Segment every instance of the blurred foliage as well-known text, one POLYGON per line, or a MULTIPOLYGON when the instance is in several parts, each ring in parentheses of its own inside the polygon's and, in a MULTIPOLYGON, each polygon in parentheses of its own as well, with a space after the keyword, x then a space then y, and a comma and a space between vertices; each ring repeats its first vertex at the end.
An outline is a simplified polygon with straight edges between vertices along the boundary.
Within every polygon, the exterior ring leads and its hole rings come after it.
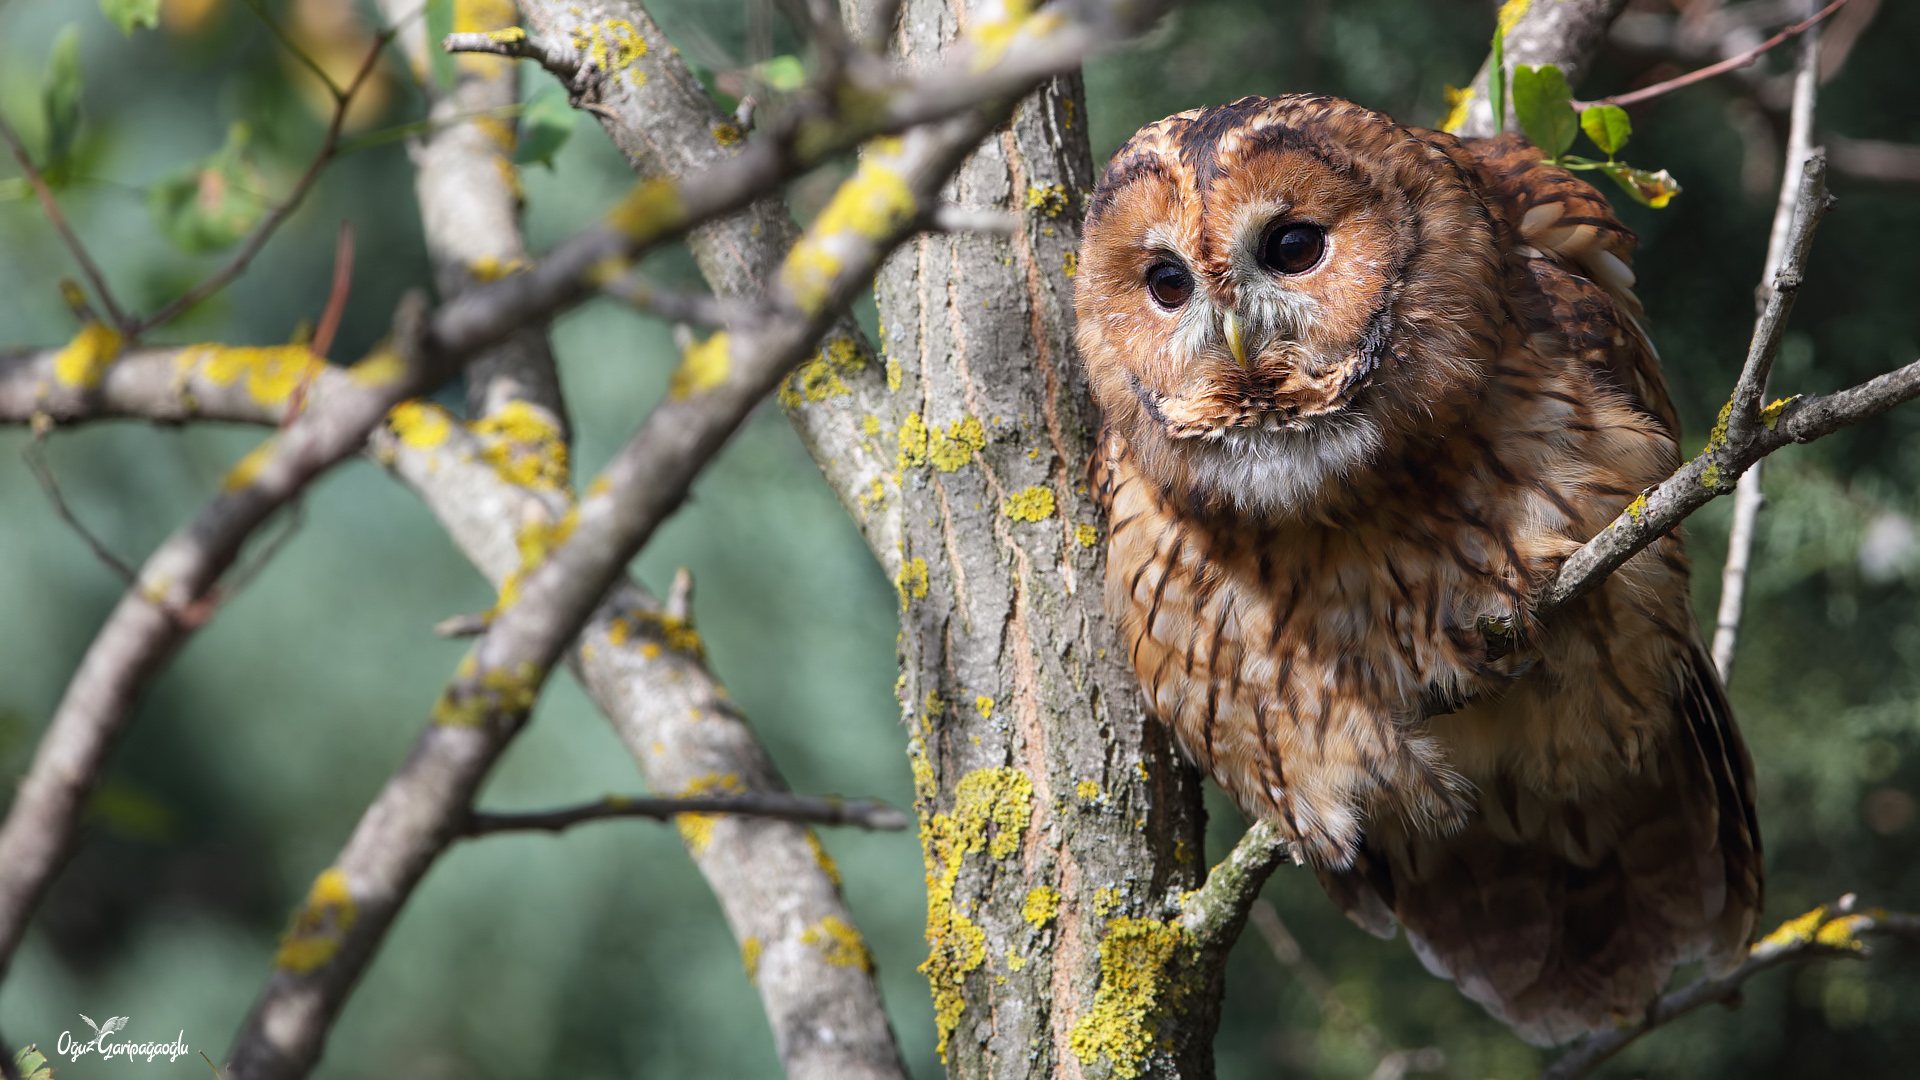
MULTIPOLYGON (((0 994, 0 1032, 47 1049, 86 1013, 132 1016, 131 1037, 185 1037, 217 1060, 264 976, 282 920, 413 739, 462 646, 432 636, 433 622, 492 601, 417 501, 365 463, 319 484, 298 537, 170 666, 142 706, 90 813, 86 843, 55 886, 0 994)), ((722 919, 671 830, 625 823, 461 846, 430 875, 341 1019, 322 1076, 777 1076, 771 1037, 722 919)), ((1920 909, 1920 588, 1920 408, 1775 457, 1733 695, 1758 764, 1772 922, 1849 891, 1890 907, 1920 909)), ((219 261, 149 217, 149 206, 205 191, 276 199, 307 164, 331 99, 243 5, 224 0, 161 0, 158 30, 120 31, 144 4, 0 6, 0 106, 43 161, 60 158, 61 201, 129 303, 152 311, 219 261), (252 132, 242 165, 233 125, 252 132)), ((694 569, 710 655, 797 788, 912 800, 893 699, 893 594, 777 411, 766 409, 740 434, 636 566, 657 587, 682 563, 694 569)), ((1086 73, 1093 150, 1101 160, 1138 126, 1172 112, 1254 93, 1333 92, 1417 123, 1436 123, 1483 57, 1495 14, 1483 0, 1202 0, 1086 73)), ((1308 874, 1283 870, 1267 893, 1339 1003, 1328 1023, 1302 979, 1250 931, 1234 956, 1218 1049, 1222 1076, 1369 1077, 1379 1063, 1371 1028, 1399 1047, 1441 1047, 1448 1077, 1525 1077, 1544 1059, 1422 968, 1402 942, 1375 941, 1334 913, 1308 874)), ((1635 153, 1670 168, 1688 191, 1659 214, 1622 200, 1621 215, 1641 234, 1640 289, 1695 447, 1745 353, 1773 186, 1750 175, 1729 84, 1715 81, 1630 110, 1635 153)), ((361 136, 245 278, 162 336, 277 343, 325 304, 337 223, 351 220, 362 249, 334 359, 354 358, 382 334, 402 289, 431 287, 399 127, 423 116, 410 71, 388 62, 349 124, 361 136)), ((1775 972, 1752 983, 1741 1009, 1701 1015, 1641 1042, 1607 1076, 1900 1075, 1920 1053, 1920 955, 1889 944, 1873 960, 1775 972)), ((1920 356, 1920 192, 1839 179, 1773 385, 1782 393, 1834 390, 1920 356)), ((15 778, 119 584, 55 518, 18 457, 26 433, 0 430, 0 771, 15 778)), ((54 435, 49 454, 77 511, 115 550, 137 560, 198 506, 259 432, 103 425, 54 435)), ((922 867, 912 835, 826 834, 877 960, 892 1017, 916 1076, 938 1075, 924 980, 922 867)), ((578 465, 597 468, 662 392, 675 357, 666 328, 602 305, 561 318, 553 334, 579 431, 578 465)), ((486 805, 525 809, 638 788, 625 753, 571 682, 559 678, 483 797, 486 805)), ((1854 137, 1920 142, 1907 44, 1920 39, 1920 6, 1887 4, 1822 97, 1822 124, 1854 137)), ((656 12, 681 49, 728 95, 792 81, 796 42, 763 5, 672 0, 656 12)), ((70 264, 23 184, 0 171, 0 342, 54 342, 73 333, 54 280, 70 264)), ((630 174, 586 124, 524 179, 536 248, 592 218, 630 174)), ((369 23, 344 0, 269 0, 266 8, 337 82, 365 55, 369 23)), ((1693 521, 1700 611, 1710 616, 1729 507, 1723 500, 1693 521)), ((1574 91, 1594 97, 1676 72, 1610 51, 1574 91)), ((695 284, 690 258, 670 251, 649 269, 669 283, 695 284)), ((1241 819, 1216 798, 1212 855, 1232 844, 1241 819)), ((204 1062, 141 1065, 153 1076, 200 1075, 204 1062)), ((55 1063, 63 1077, 103 1075, 98 1062, 55 1063)), ((795 185, 797 203, 818 205, 812 178, 795 185)), ((528 89, 551 95, 551 80, 528 70, 528 89)))

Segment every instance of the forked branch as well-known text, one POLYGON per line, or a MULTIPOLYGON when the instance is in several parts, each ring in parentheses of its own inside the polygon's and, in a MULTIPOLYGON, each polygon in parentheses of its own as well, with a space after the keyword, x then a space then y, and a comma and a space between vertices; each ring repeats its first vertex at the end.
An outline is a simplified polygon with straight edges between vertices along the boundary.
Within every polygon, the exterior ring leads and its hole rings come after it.
POLYGON ((1831 958, 1863 958, 1868 955, 1867 937, 1920 938, 1920 915, 1873 910, 1857 911, 1855 898, 1850 894, 1832 905, 1824 905, 1785 923, 1751 948, 1749 959, 1731 973, 1717 978, 1704 978, 1658 998, 1638 1023, 1592 1034, 1574 1042, 1569 1050, 1542 1073, 1540 1080, 1580 1080, 1631 1043, 1649 1033, 1707 1005, 1735 1001, 1747 981, 1764 971, 1789 964, 1831 958))

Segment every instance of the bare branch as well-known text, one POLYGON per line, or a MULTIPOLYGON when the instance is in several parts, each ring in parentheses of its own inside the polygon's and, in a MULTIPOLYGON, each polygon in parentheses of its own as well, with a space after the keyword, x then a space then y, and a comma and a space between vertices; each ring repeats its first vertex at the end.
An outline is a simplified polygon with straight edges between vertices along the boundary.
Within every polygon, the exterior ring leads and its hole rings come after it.
POLYGON ((1274 824, 1263 819, 1252 823, 1225 860, 1211 869, 1202 887, 1187 896, 1181 906, 1180 922, 1193 937, 1202 954, 1224 954, 1238 938, 1248 916, 1248 912, 1269 877, 1289 854, 1289 847, 1274 824))
MULTIPOLYGON (((0 972, 19 943, 31 911, 71 847, 82 807, 145 682, 207 617, 218 597, 217 582, 234 562, 247 538, 318 475, 357 450, 391 407, 437 380, 416 348, 423 304, 413 296, 401 307, 392 344, 338 380, 297 419, 242 460, 224 481, 222 493, 155 552, 94 640, 68 686, 0 830, 0 972)), ((283 407, 295 384, 280 367, 264 378, 256 367, 241 382, 267 405, 283 407)), ((315 363, 303 347, 294 346, 286 367, 299 374, 315 363)), ((203 347, 173 352, 191 363, 212 360, 218 351, 203 347)), ((31 355, 25 363, 0 363, 10 373, 36 368, 31 355)), ((60 384, 60 353, 43 357, 60 384)), ((83 398, 93 392, 86 387, 68 387, 83 398)))
POLYGON ((450 53, 471 53, 532 60, 569 86, 573 85, 587 64, 587 58, 569 44, 547 38, 530 36, 522 29, 516 27, 486 32, 466 32, 449 34, 443 41, 443 47, 450 53))
POLYGON ((1597 105, 1627 106, 1655 98, 1716 76, 1750 65, 1762 55, 1793 37, 1812 29, 1849 1, 1834 0, 1812 17, 1783 30, 1759 45, 1737 55, 1666 81, 1636 90, 1591 101, 1574 101, 1573 107, 1580 110, 1597 105))
MULTIPOLYGON (((623 20, 647 45, 627 74, 595 83, 586 97, 593 115, 641 178, 690 176, 731 161, 756 118, 757 106, 749 97, 733 117, 722 113, 640 4, 609 0, 586 9, 568 0, 526 0, 522 7, 529 25, 548 40, 571 40, 577 35, 593 35, 609 19, 623 20)), ((813 366, 791 377, 779 399, 802 439, 889 577, 896 575, 900 558, 900 484, 894 454, 865 429, 864 417, 888 415, 892 396, 883 363, 854 320, 841 316, 827 333, 821 353, 837 359, 825 370, 831 378, 806 379, 813 366)), ((760 302, 799 233, 791 212, 777 192, 771 192, 738 212, 692 229, 687 241, 705 278, 721 302, 760 302)), ((697 312, 663 313, 698 323, 708 321, 697 312)))
POLYGON ((901 831, 910 823, 903 812, 875 799, 845 799, 835 796, 803 796, 769 792, 758 792, 735 795, 665 798, 610 796, 584 804, 550 811, 513 813, 473 811, 463 833, 470 838, 509 831, 562 831, 582 823, 633 818, 667 821, 683 814, 735 815, 832 826, 851 826, 868 830, 901 831))
POLYGON ((1643 1035, 1707 1005, 1734 1001, 1749 978, 1785 964, 1839 957, 1863 958, 1868 954, 1865 936, 1920 937, 1920 916, 1874 910, 1856 913, 1851 893, 1832 906, 1823 906, 1785 923, 1754 946, 1746 962, 1732 972, 1719 978, 1704 978, 1656 999, 1638 1024, 1596 1032, 1574 1042, 1569 1050, 1541 1074, 1541 1080, 1579 1080, 1643 1035))
MULTIPOLYGON (((1758 294, 1763 298, 1762 325, 1756 327, 1755 342, 1763 336, 1765 318, 1773 308, 1774 282, 1789 254, 1788 245, 1796 236, 1811 241, 1811 227, 1795 232, 1800 207, 1808 203, 1803 187, 1817 181, 1808 167, 1815 153, 1811 139, 1819 81, 1820 35, 1816 29, 1801 39, 1785 163, 1758 294)), ((1758 515, 1764 504, 1762 481, 1765 462, 1760 461, 1741 477, 1736 495, 1711 654, 1723 684, 1729 682, 1744 606, 1746 584, 1758 515)), ((1767 369, 1751 375, 1744 369, 1729 410, 1728 431, 1733 438, 1735 417, 1742 418, 1740 436, 1745 437, 1766 391, 1770 361, 1760 361, 1750 354, 1747 367, 1767 369)))
POLYGON ((569 242, 531 271, 470 290, 450 302, 435 322, 434 345, 455 355, 491 342, 503 332, 578 298, 590 282, 606 278, 609 264, 746 203, 803 161, 832 149, 843 132, 868 130, 949 102, 961 115, 906 130, 898 139, 870 148, 861 168, 786 260, 765 323, 750 330, 719 333, 689 351, 666 400, 565 517, 540 527, 545 558, 522 569, 490 628, 461 664, 412 755, 376 798, 333 868, 322 874, 297 925, 323 928, 325 949, 283 951, 281 964, 236 1045, 235 1077, 303 1072, 317 1056, 323 1034, 419 877, 456 833, 482 778, 523 723, 552 666, 654 527, 681 501, 694 476, 755 405, 810 348, 828 323, 930 206, 953 169, 1010 106, 978 106, 979 97, 1022 92, 1005 74, 1039 62, 1073 64, 1085 47, 1105 39, 1079 22, 1047 20, 1017 32, 996 66, 897 94, 899 109, 845 121, 814 112, 811 127, 785 117, 777 137, 748 144, 736 159, 687 182, 650 181, 617 209, 606 226, 569 242), (351 904, 351 922, 331 919, 327 904, 351 904), (976 98, 942 97, 968 86, 976 98))

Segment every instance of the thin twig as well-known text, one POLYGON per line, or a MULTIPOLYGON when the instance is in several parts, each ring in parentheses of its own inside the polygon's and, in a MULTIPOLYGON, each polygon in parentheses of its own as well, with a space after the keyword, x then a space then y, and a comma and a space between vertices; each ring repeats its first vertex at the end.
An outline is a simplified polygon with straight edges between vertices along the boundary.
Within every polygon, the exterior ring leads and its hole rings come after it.
MULTIPOLYGON (((1763 320, 1791 239, 1802 196, 1801 187, 1809 181, 1806 165, 1814 152, 1811 143, 1819 76, 1820 34, 1815 27, 1801 40, 1785 161, 1761 281, 1756 293, 1761 299, 1763 320)), ((1758 515, 1764 505, 1763 480, 1765 461, 1759 461, 1739 479, 1711 650, 1712 659, 1723 683, 1728 682, 1736 652, 1758 515)), ((1732 416, 1748 417, 1766 395, 1767 375, 1763 372, 1752 387, 1743 372, 1741 388, 1753 391, 1749 397, 1737 390, 1729 414, 1729 433, 1733 433, 1732 416)))
POLYGON ((567 43, 522 33, 496 32, 465 32, 448 34, 441 45, 448 53, 471 53, 532 60, 571 88, 580 80, 583 70, 590 66, 587 56, 567 43))
POLYGON ((1813 28, 1849 1, 1834 0, 1829 5, 1808 19, 1787 28, 1752 49, 1722 61, 1641 89, 1592 101, 1575 101, 1571 103, 1576 110, 1603 105, 1627 106, 1655 98, 1724 73, 1750 65, 1762 55, 1793 37, 1813 28))
POLYGON ((109 568, 129 587, 137 583, 137 572, 114 552, 78 519, 65 499, 55 475, 45 460, 42 437, 35 435, 22 450, 22 458, 41 486, 61 521, 85 542, 97 559, 109 568))
POLYGON ((18 166, 33 188, 47 217, 92 285, 118 331, 125 336, 131 336, 131 321, 115 298, 102 272, 66 219, 43 175, 34 164, 25 146, 4 117, 0 114, 0 139, 5 141, 18 166))
POLYGON ((225 265, 154 314, 134 324, 127 336, 137 337, 158 326, 165 324, 220 290, 241 274, 279 228, 292 216, 335 155, 351 103, 372 73, 382 51, 395 33, 388 28, 378 33, 350 84, 336 99, 336 105, 320 149, 287 198, 272 210, 225 265))
POLYGON ((285 48, 304 66, 319 79, 338 105, 344 103, 345 98, 351 94, 351 90, 344 92, 319 63, 298 44, 278 23, 259 0, 242 0, 246 5, 261 21, 281 45, 285 48))
POLYGON ((351 291, 355 244, 351 222, 343 219, 337 237, 334 270, 328 300, 310 343, 310 350, 314 358, 324 360, 329 353, 351 291))
POLYGON ((1911 939, 1920 935, 1920 916, 1875 909, 1856 913, 1851 893, 1833 905, 1820 907, 1783 925, 1751 948, 1749 957, 1737 970, 1717 978, 1704 978, 1657 998, 1637 1024, 1595 1032, 1574 1042, 1568 1052, 1541 1073, 1540 1080, 1579 1080, 1643 1035, 1707 1005, 1736 1000, 1744 984, 1756 974, 1788 963, 1839 957, 1863 958, 1869 954, 1862 936, 1887 936, 1911 939))
POLYGON ((677 798, 610 796, 589 803, 549 811, 514 813, 473 811, 463 831, 463 836, 476 837, 511 831, 562 831, 583 823, 641 817, 665 822, 681 814, 721 814, 767 818, 821 825, 841 825, 879 831, 901 831, 909 825, 907 816, 896 808, 875 799, 844 799, 833 796, 816 797, 767 792, 754 792, 735 795, 677 798))

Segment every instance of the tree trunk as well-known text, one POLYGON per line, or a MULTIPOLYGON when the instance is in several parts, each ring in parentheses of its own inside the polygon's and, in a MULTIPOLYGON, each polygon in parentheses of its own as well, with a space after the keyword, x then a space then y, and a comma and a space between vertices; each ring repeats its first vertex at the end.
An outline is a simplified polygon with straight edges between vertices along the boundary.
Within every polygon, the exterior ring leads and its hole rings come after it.
MULTIPOLYGON (((1200 883, 1204 820, 1198 776, 1147 714, 1134 677, 1102 611, 1105 527, 1087 496, 1084 471, 1098 426, 1073 350, 1072 278, 1085 200, 1094 182, 1081 83, 1077 76, 1046 85, 971 157, 946 193, 960 207, 1010 211, 1021 219, 1014 237, 928 233, 898 251, 876 279, 887 380, 895 388, 884 433, 897 449, 902 525, 897 580, 902 610, 900 701, 909 731, 928 882, 928 975, 936 1009, 940 1051, 952 1077, 1209 1075, 1218 998, 1177 919, 1178 895, 1200 883)), ((989 17, 950 0, 908 0, 894 42, 909 68, 923 70, 989 17)))

